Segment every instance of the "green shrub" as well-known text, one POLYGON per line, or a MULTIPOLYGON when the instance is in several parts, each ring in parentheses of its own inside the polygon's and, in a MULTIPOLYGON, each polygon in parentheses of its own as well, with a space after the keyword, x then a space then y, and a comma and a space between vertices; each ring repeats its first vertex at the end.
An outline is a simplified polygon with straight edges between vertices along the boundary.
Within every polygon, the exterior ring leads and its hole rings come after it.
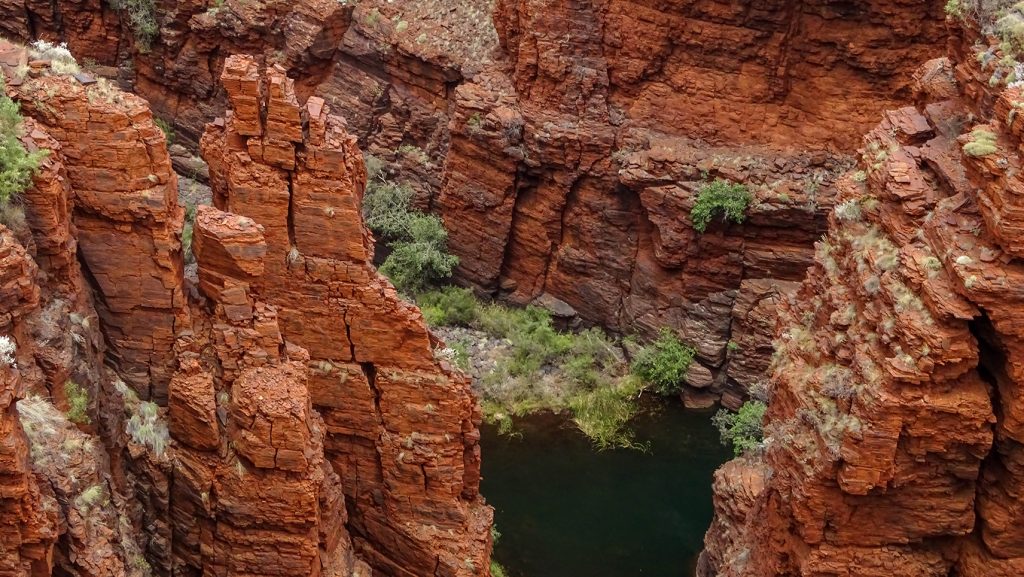
POLYGON ((130 26, 140 52, 145 53, 150 50, 159 32, 159 27, 156 20, 156 13, 155 0, 110 0, 111 6, 115 9, 127 13, 130 26))
POLYGON ((561 368, 573 382, 582 387, 589 389, 608 385, 611 377, 616 371, 616 365, 623 362, 615 347, 608 339, 604 332, 597 328, 591 328, 572 335, 571 347, 561 368))
MULTIPOLYGON (((419 213, 412 209, 412 190, 406 186, 387 182, 378 176, 368 181, 367 189, 363 201, 363 215, 367 226, 392 249, 379 270, 401 291, 409 295, 415 295, 439 284, 450 276, 458 263, 458 258, 448 252, 447 243, 448 235, 440 219, 433 215, 419 213)), ((382 171, 382 167, 372 166, 368 160, 368 170, 373 169, 379 175, 382 171)))
POLYGON ((515 309, 494 304, 482 307, 476 326, 493 337, 508 339, 512 346, 512 352, 502 368, 511 376, 527 376, 566 354, 573 344, 573 335, 557 332, 553 326, 550 314, 547 310, 532 305, 522 309, 515 309))
POLYGON ((676 393, 681 389, 682 381, 692 362, 696 351, 692 347, 685 345, 670 329, 662 329, 657 340, 641 348, 633 360, 631 368, 633 373, 640 377, 643 383, 653 388, 657 393, 666 395, 676 393))
POLYGON ((691 211, 691 219, 694 229, 701 233, 705 231, 715 214, 721 213, 723 220, 731 220, 736 223, 740 223, 744 220, 747 209, 753 198, 746 186, 719 179, 709 183, 705 183, 699 191, 697 201, 691 211))
POLYGON ((755 450, 761 447, 763 439, 763 431, 762 427, 766 406, 762 401, 748 401, 742 405, 738 412, 732 412, 721 408, 711 420, 719 430, 723 444, 732 444, 735 456, 740 456, 749 451, 755 450))
POLYGON ((638 412, 636 398, 641 388, 641 383, 635 378, 627 378, 614 385, 599 387, 575 396, 569 402, 574 421, 581 431, 589 437, 600 450, 617 447, 630 448, 642 448, 634 444, 632 432, 625 428, 629 421, 635 417, 638 412))
POLYGON ((506 338, 519 327, 533 323, 550 321, 550 315, 543 309, 531 306, 524 308, 513 308, 495 304, 482 306, 478 316, 477 327, 494 338, 506 338))
POLYGON ((29 153, 22 144, 19 138, 23 131, 23 121, 18 104, 4 94, 4 83, 0 77, 0 205, 6 205, 31 184, 33 174, 38 169, 39 163, 50 151, 44 150, 29 153))
POLYGON ((70 380, 65 383, 64 390, 67 402, 69 407, 66 415, 69 420, 78 424, 90 424, 91 420, 88 413, 89 398, 87 389, 70 380))
POLYGON ((415 299, 429 326, 470 326, 477 320, 479 313, 479 304, 471 290, 452 286, 448 286, 441 289, 422 293, 415 299))
POLYGON ((362 204, 365 223, 378 238, 386 242, 399 240, 408 238, 414 213, 411 208, 413 192, 408 186, 396 184, 384 181, 378 178, 369 179, 362 204))
POLYGON ((409 228, 410 239, 406 241, 396 241, 391 244, 392 251, 380 268, 380 272, 389 278, 398 289, 407 294, 416 294, 440 283, 450 277, 460 259, 447 251, 447 233, 438 217, 431 215, 422 215, 418 214, 413 216, 409 228))
POLYGON ((509 335, 509 339, 512 343, 513 351, 508 367, 509 374, 513 376, 528 376, 538 371, 544 366, 551 363, 568 352, 572 344, 572 336, 567 334, 556 331, 550 322, 550 317, 546 317, 546 322, 523 326, 509 335))
POLYGON ((496 561, 491 561, 491 577, 507 577, 508 573, 505 573, 505 568, 501 566, 501 564, 496 561))

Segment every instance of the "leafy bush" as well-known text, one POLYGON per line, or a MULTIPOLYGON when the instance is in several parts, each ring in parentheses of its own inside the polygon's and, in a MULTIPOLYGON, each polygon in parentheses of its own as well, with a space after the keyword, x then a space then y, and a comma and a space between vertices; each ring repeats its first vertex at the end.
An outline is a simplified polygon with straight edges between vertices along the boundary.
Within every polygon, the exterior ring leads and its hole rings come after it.
POLYGON ((91 420, 88 413, 89 398, 87 389, 70 380, 65 383, 64 390, 69 407, 66 415, 69 421, 79 424, 90 424, 91 420))
POLYGON ((411 204, 413 192, 409 187, 384 181, 378 178, 369 179, 362 205, 365 223, 380 239, 386 242, 407 238, 414 213, 411 209, 411 204))
POLYGON ((667 395, 676 393, 681 389, 682 381, 692 362, 696 351, 692 347, 685 345, 670 329, 662 329, 657 340, 643 347, 636 355, 632 363, 632 372, 638 376, 644 384, 651 386, 657 393, 667 395))
POLYGON ((740 456, 749 451, 755 450, 761 447, 763 439, 763 433, 762 424, 767 406, 762 401, 749 401, 743 404, 739 411, 735 413, 721 408, 712 419, 713 424, 718 428, 723 444, 732 444, 735 456, 740 456))
POLYGON ((159 32, 159 27, 156 21, 156 13, 155 0, 110 0, 110 4, 114 9, 126 12, 128 16, 128 20, 140 52, 147 53, 150 49, 159 32))
POLYGON ((710 183, 705 183, 699 191, 697 201, 691 211, 691 219, 694 229, 703 233, 716 213, 721 213, 723 220, 731 220, 736 223, 740 223, 744 220, 747 209, 753 197, 746 186, 721 179, 717 179, 710 183))
POLYGON ((479 304, 471 290, 452 286, 448 286, 441 289, 423 293, 418 296, 416 301, 427 323, 432 326, 471 326, 477 319, 479 315, 479 304))
POLYGON ((414 211, 411 206, 412 192, 408 187, 387 182, 380 177, 381 167, 373 167, 378 176, 369 181, 363 201, 364 220, 369 228, 392 249, 379 270, 403 293, 413 295, 438 285, 445 279, 449 278, 458 263, 458 257, 450 254, 447 247, 447 233, 439 217, 414 211))
POLYGON ((0 205, 5 205, 30 185, 33 173, 37 170, 39 163, 50 151, 44 150, 29 153, 22 144, 19 138, 23 131, 23 121, 18 104, 4 94, 4 83, 0 77, 0 205))
POLYGON ((450 277, 459 260, 456 256, 449 254, 447 250, 447 233, 438 217, 431 215, 423 215, 417 214, 412 217, 409 228, 409 240, 398 241, 391 243, 392 252, 380 268, 380 272, 389 278, 400 291, 409 294, 415 294, 437 285, 442 281, 450 277))

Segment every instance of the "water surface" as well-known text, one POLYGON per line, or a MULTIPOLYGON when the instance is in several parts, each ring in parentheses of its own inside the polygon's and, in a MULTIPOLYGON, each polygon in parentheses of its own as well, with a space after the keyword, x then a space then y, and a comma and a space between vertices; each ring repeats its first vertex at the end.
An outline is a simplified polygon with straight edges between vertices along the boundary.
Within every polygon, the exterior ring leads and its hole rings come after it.
POLYGON ((713 513, 711 487, 713 470, 732 455, 719 441, 708 411, 689 411, 674 403, 650 408, 634 422, 638 440, 649 444, 649 451, 617 450, 599 452, 563 417, 550 414, 532 415, 516 422, 521 438, 500 437, 493 427, 484 426, 482 443, 484 454, 482 492, 495 508, 496 525, 501 534, 493 555, 511 577, 690 577, 713 513))

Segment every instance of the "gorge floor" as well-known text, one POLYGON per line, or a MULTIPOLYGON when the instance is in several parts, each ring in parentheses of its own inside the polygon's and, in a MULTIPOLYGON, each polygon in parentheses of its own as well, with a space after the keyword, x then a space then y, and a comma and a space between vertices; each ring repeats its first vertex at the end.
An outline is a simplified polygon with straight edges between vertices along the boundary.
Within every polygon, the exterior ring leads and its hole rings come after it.
POLYGON ((710 420, 711 411, 686 410, 678 402, 650 403, 633 424, 637 440, 647 444, 647 452, 627 449, 595 451, 591 442, 567 419, 551 413, 534 414, 517 420, 517 436, 500 436, 494 426, 483 426, 481 444, 488 457, 483 463, 482 491, 495 510, 496 526, 501 535, 495 544, 494 557, 511 577, 553 577, 566 575, 672 577, 691 575, 704 533, 712 517, 711 480, 713 471, 731 455, 722 445, 710 420))

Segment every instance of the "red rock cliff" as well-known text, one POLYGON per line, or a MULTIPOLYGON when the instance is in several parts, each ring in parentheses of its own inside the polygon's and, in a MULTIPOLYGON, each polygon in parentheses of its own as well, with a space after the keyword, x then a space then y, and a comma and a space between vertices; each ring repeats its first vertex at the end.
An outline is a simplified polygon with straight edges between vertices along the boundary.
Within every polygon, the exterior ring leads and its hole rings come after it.
POLYGON ((418 190, 418 203, 441 214, 449 225, 452 250, 460 256, 459 281, 516 303, 560 298, 587 319, 618 329, 650 332, 671 325, 698 347, 700 365, 689 379, 688 399, 699 405, 727 391, 730 404, 768 363, 772 302, 802 276, 834 196, 833 177, 844 170, 854 142, 883 110, 907 103, 913 66, 936 53, 943 37, 941 2, 922 0, 851 2, 698 2, 502 0, 492 4, 457 0, 436 11, 430 3, 370 0, 353 7, 326 0, 156 3, 154 21, 159 29, 150 51, 143 51, 127 19, 120 20, 119 51, 104 47, 119 16, 105 8, 86 9, 76 1, 44 6, 14 1, 7 27, 15 36, 66 38, 80 55, 111 65, 132 56, 135 87, 162 115, 173 118, 183 139, 194 139, 225 104, 218 80, 226 55, 243 52, 285 67, 297 80, 298 100, 317 94, 345 115, 362 146, 388 162, 418 190), (741 180, 757 190, 756 218, 697 236, 687 226, 688 213, 704 176, 741 180), (727 349, 730 339, 744 345, 727 349))
POLYGON ((489 565, 491 512, 479 495, 479 411, 464 377, 433 357, 435 346, 417 309, 400 300, 389 283, 375 274, 359 210, 366 170, 353 138, 317 97, 299 107, 291 80, 279 68, 261 74, 251 58, 230 59, 224 75, 234 109, 209 127, 203 141, 219 208, 199 207, 194 234, 198 276, 186 278, 182 261, 182 213, 164 139, 144 101, 85 75, 63 77, 37 61, 26 73, 26 51, 4 43, 0 55, 10 92, 26 114, 26 145, 52 151, 24 198, 27 228, 16 235, 0 226, 0 329, 17 343, 17 372, 1 367, 0 474, 5 481, 0 507, 17 513, 18 524, 0 523, 3 575, 73 574, 106 575, 244 573, 254 575, 487 575, 489 565), (72 377, 86 392, 87 405, 75 426, 58 409, 72 377))
POLYGON ((976 53, 986 51, 985 39, 955 29, 950 59, 932 60, 918 73, 919 105, 890 111, 865 139, 860 170, 843 179, 827 237, 817 244, 815 263, 796 295, 783 306, 763 453, 725 465, 716 475, 716 521, 707 534, 700 575, 1010 576, 1024 572, 1024 531, 1021 524, 1020 492, 1024 479, 1020 401, 1021 363, 1019 205, 1020 130, 1014 111, 1023 96, 1020 87, 1006 88, 976 53), (991 147, 971 146, 991 137, 991 147))

